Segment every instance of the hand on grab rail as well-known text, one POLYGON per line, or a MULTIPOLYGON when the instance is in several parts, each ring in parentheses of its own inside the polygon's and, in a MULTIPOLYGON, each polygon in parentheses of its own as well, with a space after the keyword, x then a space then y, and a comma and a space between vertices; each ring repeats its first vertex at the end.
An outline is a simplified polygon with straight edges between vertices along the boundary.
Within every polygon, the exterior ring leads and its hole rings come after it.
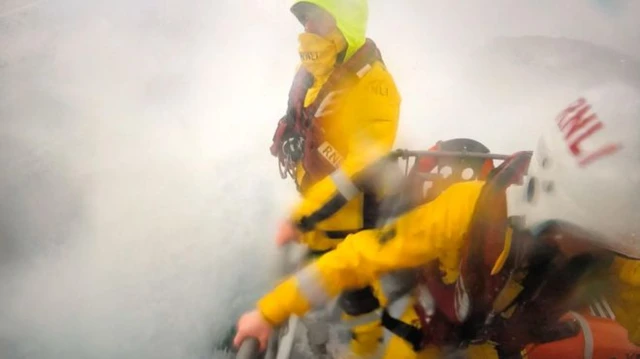
POLYGON ((235 337, 233 343, 236 348, 239 348, 246 339, 255 338, 259 343, 259 351, 261 352, 265 350, 267 345, 268 340, 273 331, 271 324, 267 322, 260 312, 256 310, 253 310, 242 315, 238 321, 237 326, 237 332, 235 337))
POLYGON ((253 359, 257 358, 260 352, 259 349, 259 343, 257 339, 253 338, 246 338, 242 343, 236 355, 236 359, 253 359))

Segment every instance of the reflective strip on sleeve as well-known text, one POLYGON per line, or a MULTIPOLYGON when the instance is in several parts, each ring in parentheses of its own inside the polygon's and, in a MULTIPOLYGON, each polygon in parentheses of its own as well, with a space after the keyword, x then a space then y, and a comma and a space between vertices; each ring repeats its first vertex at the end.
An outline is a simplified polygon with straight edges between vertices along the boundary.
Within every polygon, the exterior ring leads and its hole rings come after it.
POLYGON ((381 288, 384 295, 387 299, 387 301, 391 302, 407 294, 415 287, 417 280, 417 273, 416 269, 412 268, 410 269, 405 269, 393 271, 381 276, 380 281, 381 288))
POLYGON ((402 316, 409 306, 411 297, 411 294, 407 294, 390 303, 387 307, 388 313, 395 318, 401 318, 402 316))
POLYGON ((339 169, 330 174, 330 176, 338 190, 341 195, 348 201, 352 199, 358 195, 360 191, 346 174, 341 170, 339 169))
POLYGON ((324 306, 330 301, 330 297, 323 286, 322 286, 320 273, 314 263, 306 267, 295 274, 295 276, 298 286, 299 291, 300 291, 311 305, 315 308, 319 308, 324 306))
POLYGON ((353 328, 364 325, 379 321, 381 320, 381 310, 376 310, 362 315, 347 318, 343 319, 345 326, 349 328, 353 328))

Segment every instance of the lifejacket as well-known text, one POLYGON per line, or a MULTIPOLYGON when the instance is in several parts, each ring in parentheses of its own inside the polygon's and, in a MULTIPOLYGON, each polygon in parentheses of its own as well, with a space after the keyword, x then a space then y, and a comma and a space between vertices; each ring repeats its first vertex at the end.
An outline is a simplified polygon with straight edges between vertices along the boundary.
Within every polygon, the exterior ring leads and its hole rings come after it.
POLYGON ((295 170, 300 160, 305 171, 307 181, 313 182, 322 179, 335 170, 335 166, 317 151, 323 140, 323 131, 316 123, 316 117, 320 115, 323 104, 334 92, 344 90, 356 84, 375 61, 383 62, 380 51, 371 39, 367 39, 364 45, 347 61, 336 66, 312 103, 305 108, 304 103, 308 91, 314 83, 314 77, 302 67, 297 72, 289 92, 287 113, 279 120, 270 149, 271 154, 278 158, 280 171, 282 178, 289 176, 296 180, 295 170))
MULTIPOLYGON (((392 220, 421 204, 433 200, 439 194, 454 183, 475 180, 484 180, 494 168, 493 160, 476 158, 440 158, 425 156, 417 159, 414 164, 408 172, 403 185, 395 195, 385 199, 381 209, 380 226, 388 220, 392 220), (429 173, 434 169, 438 169, 438 174, 426 179, 431 185, 427 196, 422 195, 424 179, 422 175, 429 173), (448 172, 442 174, 443 170, 448 172)), ((370 313, 378 309, 380 305, 378 300, 373 293, 371 287, 344 291, 339 298, 339 304, 345 313, 354 316, 370 313)), ((455 152, 490 153, 489 149, 478 141, 465 138, 457 138, 444 141, 438 141, 429 151, 439 150, 455 152)), ((399 271, 382 278, 385 287, 397 285, 408 290, 415 283, 410 277, 414 271, 399 271)), ((387 166, 387 159, 382 159, 377 163, 381 170, 390 170, 387 166)), ((380 170, 373 165, 370 171, 375 172, 380 170)), ((386 319, 390 319, 387 314, 386 319)))
MULTIPOLYGON (((417 285, 413 291, 418 300, 415 309, 420 319, 420 325, 416 326, 404 323, 395 318, 387 311, 383 311, 382 324, 385 328, 409 343, 415 351, 420 351, 427 345, 433 345, 441 347, 450 346, 458 346, 466 341, 470 335, 465 335, 463 325, 467 317, 463 310, 469 306, 469 298, 459 296, 461 290, 466 289, 457 287, 467 282, 460 280, 452 284, 444 284, 438 261, 433 261, 417 271, 417 285)), ((528 151, 515 154, 505 161, 498 167, 485 174, 487 182, 483 188, 483 192, 487 193, 489 188, 498 187, 495 183, 500 184, 505 190, 508 184, 519 182, 526 169, 531 155, 528 151)), ((474 223, 484 223, 484 216, 478 207, 484 208, 483 204, 477 203, 471 226, 474 227, 474 223), (482 217, 483 221, 478 220, 482 217)), ((503 247, 494 245, 485 249, 492 255, 496 251, 499 255, 503 247)), ((474 245, 462 249, 470 254, 472 250, 477 250, 474 245)), ((471 267, 461 264, 461 275, 471 267)), ((467 255, 466 258, 476 258, 485 256, 473 256, 467 255)), ((492 218, 488 223, 495 223, 496 218, 492 218)), ((480 197, 479 201, 489 202, 482 199, 486 194, 480 197)), ((505 221, 498 221, 502 226, 505 221)), ((483 163, 480 168, 486 168, 483 163)), ((495 213, 493 210, 487 213, 495 213)), ((482 245, 479 241, 476 245, 482 245)), ((486 250, 482 247, 480 251, 486 250)), ((470 239, 465 242, 469 243, 470 239)))
MULTIPOLYGON (((386 209, 383 205, 381 222, 390 221, 418 206, 431 201, 453 184, 466 181, 485 180, 496 170, 492 159, 465 157, 438 157, 426 155, 417 158, 414 164, 407 172, 406 182, 403 187, 400 198, 394 198, 388 199, 386 209), (424 185, 426 181, 430 183, 429 189, 425 193, 424 185)), ((425 336, 421 329, 396 319, 386 308, 382 313, 382 324, 387 330, 405 339, 417 352, 427 344, 444 343, 452 339, 448 334, 452 325, 446 318, 437 318, 442 313, 438 312, 433 313, 436 318, 429 317, 429 329, 431 333, 425 336)), ((490 153, 489 149, 480 142, 466 138, 456 138, 444 141, 438 141, 429 151, 465 152, 473 153, 490 153)), ((391 296, 390 302, 400 298, 415 286, 416 280, 402 270, 399 276, 394 273, 390 273, 384 276, 384 280, 404 289, 395 291, 391 296)), ((426 311, 422 308, 416 308, 419 313, 426 311)), ((412 269, 412 273, 421 273, 412 269)))
POLYGON ((505 191, 508 186, 521 182, 531 157, 529 152, 520 152, 503 162, 489 177, 478 200, 462 253, 460 275, 454 283, 445 284, 437 262, 432 262, 420 271, 417 289, 418 303, 415 308, 420 318, 420 337, 414 331, 410 341, 417 350, 428 344, 463 347, 470 344, 495 343, 502 357, 519 357, 521 351, 526 345, 552 342, 573 337, 581 332, 575 321, 559 321, 569 310, 586 306, 590 299, 586 293, 599 291, 579 288, 574 285, 589 274, 595 280, 584 282, 595 287, 607 281, 598 281, 598 273, 605 273, 610 262, 601 262, 587 252, 566 258, 557 254, 555 238, 540 236, 535 238, 520 228, 517 222, 507 218, 505 191), (424 300, 425 294, 430 300, 424 300))

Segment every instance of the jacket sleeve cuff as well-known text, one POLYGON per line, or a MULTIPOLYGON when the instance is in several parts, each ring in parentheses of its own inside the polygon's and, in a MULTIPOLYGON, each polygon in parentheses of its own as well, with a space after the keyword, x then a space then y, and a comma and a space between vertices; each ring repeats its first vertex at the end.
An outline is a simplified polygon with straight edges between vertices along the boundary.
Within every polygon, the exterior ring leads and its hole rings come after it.
POLYGON ((261 301, 259 301, 257 307, 258 310, 266 321, 273 327, 276 327, 283 323, 286 319, 286 316, 281 313, 271 306, 270 307, 270 303, 264 303, 261 301))
POLYGON ((292 277, 282 283, 269 293, 261 298, 257 304, 257 308, 266 320, 273 326, 278 326, 285 322, 292 314, 301 315, 305 313, 310 309, 310 305, 304 297, 299 292, 294 278, 292 277))

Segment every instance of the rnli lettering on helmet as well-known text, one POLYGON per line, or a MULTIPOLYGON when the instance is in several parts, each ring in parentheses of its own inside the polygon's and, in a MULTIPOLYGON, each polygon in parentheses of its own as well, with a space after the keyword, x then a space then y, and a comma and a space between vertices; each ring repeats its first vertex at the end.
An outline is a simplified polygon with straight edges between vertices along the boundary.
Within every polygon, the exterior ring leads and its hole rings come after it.
POLYGON ((591 106, 584 98, 580 98, 560 113, 556 119, 557 125, 562 132, 566 141, 570 151, 577 159, 580 166, 585 166, 601 158, 614 153, 619 150, 620 146, 614 143, 609 143, 588 151, 584 151, 583 142, 591 137, 595 134, 603 129, 604 125, 592 110, 591 106))
POLYGON ((328 161, 336 168, 341 163, 343 159, 336 149, 327 142, 323 142, 318 148, 318 152, 328 161))

